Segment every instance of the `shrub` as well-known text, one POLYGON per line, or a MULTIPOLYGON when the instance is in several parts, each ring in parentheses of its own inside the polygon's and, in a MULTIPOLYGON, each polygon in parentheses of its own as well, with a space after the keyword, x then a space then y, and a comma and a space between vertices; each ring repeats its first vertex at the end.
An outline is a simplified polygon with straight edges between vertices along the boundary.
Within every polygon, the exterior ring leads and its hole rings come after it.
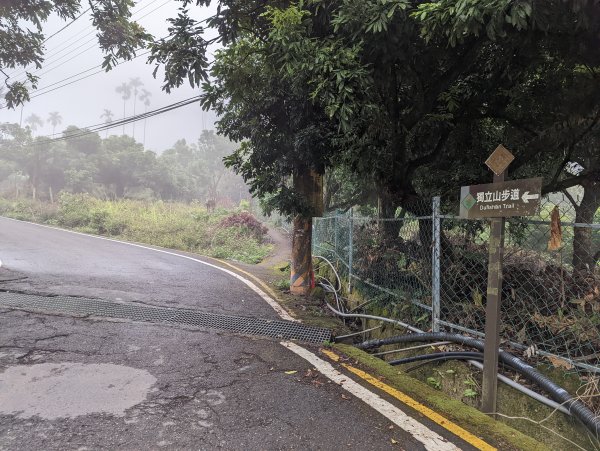
POLYGON ((236 227, 240 228, 242 232, 246 232, 247 235, 252 236, 261 243, 269 230, 251 214, 247 212, 239 212, 231 215, 225 218, 220 222, 220 226, 228 228, 236 227))
POLYGON ((89 196, 84 194, 76 194, 62 193, 59 199, 59 209, 57 219, 59 225, 71 228, 82 227, 90 227, 98 218, 94 218, 94 207, 95 200, 89 196))

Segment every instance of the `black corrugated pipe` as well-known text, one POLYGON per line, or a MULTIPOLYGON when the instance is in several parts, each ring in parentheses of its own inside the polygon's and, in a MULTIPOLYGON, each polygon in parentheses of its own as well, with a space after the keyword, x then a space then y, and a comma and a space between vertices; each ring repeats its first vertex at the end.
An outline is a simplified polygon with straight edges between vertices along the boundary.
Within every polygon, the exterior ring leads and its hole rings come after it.
POLYGON ((386 362, 391 365, 398 365, 416 362, 420 361, 433 360, 447 360, 454 359, 471 360, 469 359, 478 360, 483 360, 483 354, 479 352, 436 352, 428 354, 414 356, 393 360, 386 362))
MULTIPOLYGON (((564 405, 574 417, 580 420, 597 440, 600 436, 600 421, 595 416, 593 412, 580 401, 572 396, 564 389, 553 382, 548 378, 520 359, 505 351, 499 350, 499 360, 523 375, 531 382, 536 384, 548 393, 556 401, 564 405)), ((366 341, 356 346, 361 349, 371 349, 385 345, 410 342, 449 341, 477 349, 483 352, 485 344, 480 340, 456 334, 441 332, 431 332, 429 333, 418 333, 366 341)))

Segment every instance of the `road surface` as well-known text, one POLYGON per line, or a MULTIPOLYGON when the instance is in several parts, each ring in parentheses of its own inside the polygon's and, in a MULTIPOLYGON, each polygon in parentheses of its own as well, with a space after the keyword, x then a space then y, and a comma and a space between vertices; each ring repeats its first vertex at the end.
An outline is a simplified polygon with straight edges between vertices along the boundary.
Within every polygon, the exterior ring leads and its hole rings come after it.
MULTIPOLYGON (((315 370, 313 365, 275 340, 212 330, 15 310, 0 306, 0 449, 244 449, 349 449, 372 450, 473 449, 433 423, 422 420, 426 433, 443 441, 428 441, 405 430, 315 370)), ((173 255, 0 217, 0 290, 53 295, 81 296, 119 302, 190 308, 208 312, 279 319, 274 309, 244 283, 218 269, 173 255)), ((301 346, 317 356, 318 347, 301 346)), ((412 415, 410 409, 398 406, 412 415)))

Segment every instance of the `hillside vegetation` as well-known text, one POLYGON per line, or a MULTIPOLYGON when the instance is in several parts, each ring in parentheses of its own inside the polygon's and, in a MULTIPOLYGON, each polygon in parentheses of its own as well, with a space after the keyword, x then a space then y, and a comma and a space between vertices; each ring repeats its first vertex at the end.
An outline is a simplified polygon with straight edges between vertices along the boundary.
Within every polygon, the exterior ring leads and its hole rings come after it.
POLYGON ((242 207, 228 210, 218 209, 211 213, 198 203, 189 204, 174 202, 127 200, 102 200, 83 194, 76 195, 64 193, 60 197, 58 202, 53 204, 24 199, 16 200, 0 199, 0 215, 22 220, 57 226, 93 234, 106 236, 173 249, 194 252, 213 257, 231 259, 249 263, 256 263, 267 257, 273 246, 267 243, 266 238, 267 229, 250 213, 242 207))

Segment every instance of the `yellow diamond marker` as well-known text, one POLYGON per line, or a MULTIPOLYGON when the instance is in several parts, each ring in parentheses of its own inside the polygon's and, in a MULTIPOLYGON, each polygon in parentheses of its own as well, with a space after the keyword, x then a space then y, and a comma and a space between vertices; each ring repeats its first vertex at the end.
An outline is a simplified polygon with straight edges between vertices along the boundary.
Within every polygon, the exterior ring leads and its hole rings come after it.
POLYGON ((497 175, 499 175, 506 170, 506 169, 514 159, 514 155, 502 145, 499 145, 494 151, 488 158, 484 163, 497 175))

